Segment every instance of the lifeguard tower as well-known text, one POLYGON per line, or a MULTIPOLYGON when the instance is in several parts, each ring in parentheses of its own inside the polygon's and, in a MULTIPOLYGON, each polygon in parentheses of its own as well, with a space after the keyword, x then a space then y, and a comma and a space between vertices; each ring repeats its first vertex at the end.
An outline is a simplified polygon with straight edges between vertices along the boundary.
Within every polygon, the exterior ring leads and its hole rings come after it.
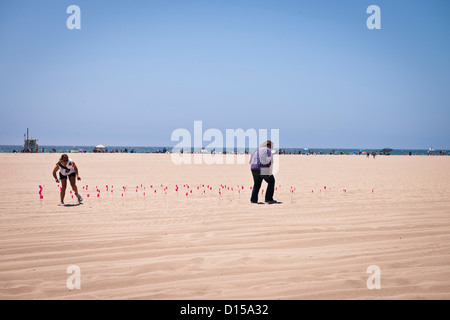
POLYGON ((30 139, 29 136, 29 130, 27 127, 27 132, 25 141, 24 142, 24 148, 23 152, 26 153, 38 153, 39 149, 39 147, 37 143, 38 139, 30 139))

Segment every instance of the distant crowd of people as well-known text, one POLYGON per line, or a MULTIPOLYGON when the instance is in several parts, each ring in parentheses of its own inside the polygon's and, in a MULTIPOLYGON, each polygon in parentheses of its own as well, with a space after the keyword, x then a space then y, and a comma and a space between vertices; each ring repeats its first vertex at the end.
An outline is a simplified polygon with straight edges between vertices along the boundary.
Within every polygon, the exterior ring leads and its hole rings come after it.
MULTIPOLYGON (((135 153, 137 152, 133 149, 132 148, 129 152, 127 148, 124 149, 116 149, 110 152, 111 153, 135 153)), ((155 153, 159 154, 162 153, 166 153, 168 152, 166 148, 161 149, 163 150, 159 150, 159 149, 151 153, 155 153)), ((109 152, 105 149, 104 149, 103 153, 107 153, 109 152)), ((149 153, 148 151, 147 153, 149 153)))
MULTIPOLYGON (((446 155, 446 151, 441 150, 440 152, 439 150, 439 155, 444 156, 446 155)), ((433 151, 428 151, 428 156, 435 156, 438 155, 432 152, 433 151)))

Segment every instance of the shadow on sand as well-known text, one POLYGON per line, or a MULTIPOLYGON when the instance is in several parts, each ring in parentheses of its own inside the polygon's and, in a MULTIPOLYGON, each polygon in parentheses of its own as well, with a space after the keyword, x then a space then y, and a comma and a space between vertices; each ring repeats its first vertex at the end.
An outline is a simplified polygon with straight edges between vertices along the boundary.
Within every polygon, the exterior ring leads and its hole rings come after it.
POLYGON ((261 205, 267 205, 265 204, 270 205, 274 205, 283 204, 283 202, 277 202, 279 201, 272 203, 259 202, 254 204, 261 205))
POLYGON ((64 204, 64 207, 77 207, 81 205, 82 205, 82 203, 80 204, 64 204))

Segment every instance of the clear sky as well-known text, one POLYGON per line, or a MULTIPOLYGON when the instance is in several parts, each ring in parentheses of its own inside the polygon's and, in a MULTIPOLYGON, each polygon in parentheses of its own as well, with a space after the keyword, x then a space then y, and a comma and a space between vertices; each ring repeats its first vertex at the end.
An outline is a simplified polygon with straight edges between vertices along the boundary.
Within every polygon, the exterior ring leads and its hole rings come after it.
POLYGON ((42 145, 83 145, 172 146, 171 133, 178 128, 193 130, 194 120, 202 120, 204 129, 279 129, 281 147, 394 148, 450 148, 450 0, 380 0, 137 0, 69 0, 0 0, 0 144, 21 144, 27 126, 42 145), (69 30, 66 25, 68 5, 77 4, 81 10, 81 30, 69 30), (381 30, 369 30, 366 25, 368 6, 374 4, 381 8, 381 30))

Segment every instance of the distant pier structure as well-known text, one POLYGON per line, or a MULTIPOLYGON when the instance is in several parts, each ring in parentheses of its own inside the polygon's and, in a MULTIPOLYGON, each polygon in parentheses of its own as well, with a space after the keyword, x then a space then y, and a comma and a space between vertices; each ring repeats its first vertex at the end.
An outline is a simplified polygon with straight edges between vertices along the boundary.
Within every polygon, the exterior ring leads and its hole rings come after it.
POLYGON ((39 147, 37 141, 40 141, 37 139, 30 139, 29 136, 29 130, 27 127, 27 131, 24 141, 24 148, 23 152, 26 153, 38 153, 39 149, 39 147))

